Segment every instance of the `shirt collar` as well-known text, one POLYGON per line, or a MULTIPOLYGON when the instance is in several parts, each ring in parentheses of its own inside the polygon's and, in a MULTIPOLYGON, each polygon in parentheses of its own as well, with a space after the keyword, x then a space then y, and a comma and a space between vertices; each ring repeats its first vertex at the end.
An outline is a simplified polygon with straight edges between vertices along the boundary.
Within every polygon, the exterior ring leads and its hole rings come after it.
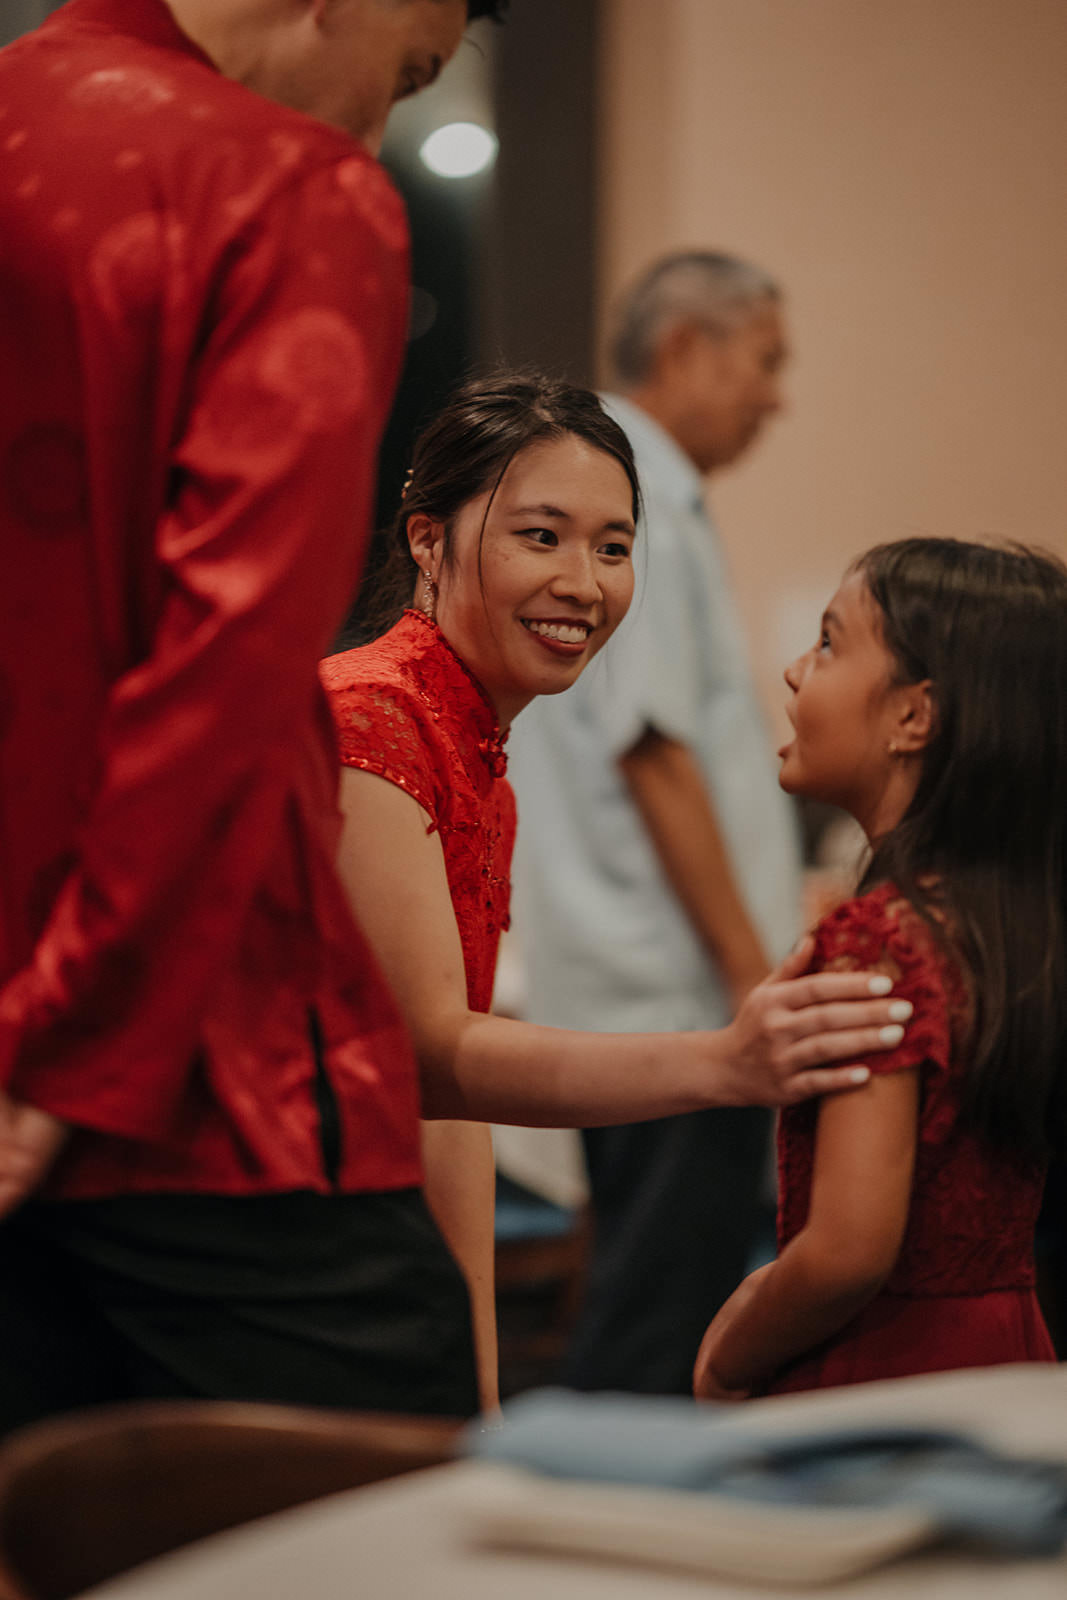
POLYGON ((71 0, 53 20, 66 26, 85 26, 133 38, 150 45, 184 54, 218 71, 215 63, 178 25, 168 5, 162 0, 71 0))
POLYGON ((689 509, 705 510, 704 482, 694 463, 677 442, 660 424, 638 405, 622 396, 610 393, 603 396, 604 406, 628 435, 637 455, 644 458, 650 473, 656 477, 657 490, 689 509))

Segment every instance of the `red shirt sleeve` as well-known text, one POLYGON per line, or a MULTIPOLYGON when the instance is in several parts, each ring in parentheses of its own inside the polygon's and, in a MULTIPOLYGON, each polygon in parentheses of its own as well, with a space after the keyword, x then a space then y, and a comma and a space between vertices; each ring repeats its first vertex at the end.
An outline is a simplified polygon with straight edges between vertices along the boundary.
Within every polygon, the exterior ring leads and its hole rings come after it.
POLYGON ((910 1001, 914 1009, 899 1046, 889 1051, 875 1052, 859 1061, 877 1075, 927 1066, 948 1071, 951 1051, 951 1005, 945 982, 944 956, 940 952, 933 932, 911 906, 881 889, 842 904, 821 921, 817 929, 813 970, 858 970, 883 972, 894 980, 892 999, 910 1001))
POLYGON ((217 975, 239 948, 241 926, 307 782, 308 749, 322 711, 316 668, 356 584, 369 523, 377 449, 402 353, 407 309, 406 228, 399 202, 378 168, 356 156, 303 175, 244 224, 227 270, 213 292, 210 325, 194 372, 164 375, 189 387, 183 436, 164 457, 171 485, 154 541, 163 594, 146 657, 112 684, 99 745, 100 778, 77 858, 31 960, 0 992, 0 1075, 13 1094, 70 1121, 140 1139, 162 1134, 177 1106, 217 975))

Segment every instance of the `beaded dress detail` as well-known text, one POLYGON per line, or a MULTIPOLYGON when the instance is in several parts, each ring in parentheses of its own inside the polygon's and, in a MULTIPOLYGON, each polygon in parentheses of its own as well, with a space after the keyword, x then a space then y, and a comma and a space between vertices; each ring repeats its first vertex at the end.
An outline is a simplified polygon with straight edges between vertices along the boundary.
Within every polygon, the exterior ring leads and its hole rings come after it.
POLYGON ((505 738, 489 698, 430 618, 409 609, 387 634, 369 644, 328 658, 321 666, 321 677, 331 705, 343 764, 380 775, 410 794, 430 817, 430 830, 440 834, 451 896, 462 944, 471 1009, 489 1010, 500 932, 508 926, 511 858, 515 834, 515 802, 506 777, 505 738))
MULTIPOLYGON (((836 908, 817 927, 814 968, 824 970, 882 970, 894 979, 893 998, 910 1000, 915 1010, 898 1048, 863 1059, 876 1075, 919 1068, 921 1082, 916 1161, 909 1218, 899 1257, 885 1286, 866 1308, 819 1352, 804 1358, 770 1387, 776 1391, 1012 1360, 1051 1359, 1051 1347, 1034 1299, 1033 1235, 1045 1177, 1044 1166, 996 1148, 964 1124, 961 1105, 973 1005, 961 969, 919 913, 891 885, 885 884, 836 908)), ((781 1251, 806 1223, 813 1175, 818 1102, 812 1101, 782 1111, 778 1139, 779 1194, 778 1243, 781 1251)))

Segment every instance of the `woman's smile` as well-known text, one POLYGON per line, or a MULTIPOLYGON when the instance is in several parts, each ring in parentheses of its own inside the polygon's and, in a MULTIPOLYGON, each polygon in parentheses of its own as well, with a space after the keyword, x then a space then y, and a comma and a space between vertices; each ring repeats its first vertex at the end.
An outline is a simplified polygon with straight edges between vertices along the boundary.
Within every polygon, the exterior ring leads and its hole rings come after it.
POLYGON ((520 621, 539 643, 552 652, 567 656, 579 655, 583 653, 594 630, 592 622, 562 618, 537 619, 522 617, 520 621))

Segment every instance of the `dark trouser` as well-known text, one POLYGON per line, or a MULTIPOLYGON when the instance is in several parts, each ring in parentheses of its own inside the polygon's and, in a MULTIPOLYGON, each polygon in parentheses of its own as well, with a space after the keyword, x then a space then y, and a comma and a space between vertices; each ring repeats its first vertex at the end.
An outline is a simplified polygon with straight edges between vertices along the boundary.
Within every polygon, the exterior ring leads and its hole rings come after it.
POLYGON ((730 1108, 582 1133, 591 1183, 594 1239, 586 1297, 562 1377, 575 1389, 690 1394, 694 1359, 708 1323, 745 1273, 760 1222, 760 1198, 770 1131, 770 1114, 761 1110, 730 1108))
POLYGON ((1058 1359, 1067 1362, 1067 1158, 1059 1158, 1050 1165, 1036 1233, 1036 1254, 1038 1277, 1038 1290, 1044 1315, 1054 1341, 1058 1359))
POLYGON ((391 1193, 350 1195, 302 1193, 240 1197, 205 1195, 132 1195, 97 1201, 30 1203, 0 1226, 0 1431, 79 1407, 135 1398, 212 1398, 468 1417, 477 1411, 477 1388, 467 1288, 416 1189, 391 1193))

